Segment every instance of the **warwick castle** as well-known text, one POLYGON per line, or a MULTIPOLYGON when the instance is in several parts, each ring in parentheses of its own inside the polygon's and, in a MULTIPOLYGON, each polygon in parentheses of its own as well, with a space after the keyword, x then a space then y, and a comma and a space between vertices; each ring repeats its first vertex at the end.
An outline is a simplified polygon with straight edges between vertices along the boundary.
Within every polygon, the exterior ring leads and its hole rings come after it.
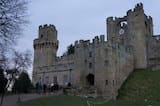
POLYGON ((39 26, 38 38, 34 40, 34 45, 33 43, 34 51, 33 78, 33 82, 34 84, 38 82, 42 84, 46 84, 49 85, 53 83, 56 83, 61 86, 66 86, 67 83, 70 83, 72 87, 76 89, 78 93, 82 93, 87 90, 93 90, 97 97, 101 97, 110 99, 114 99, 118 96, 118 91, 123 83, 128 77, 134 69, 160 70, 160 35, 153 35, 153 24, 152 17, 148 16, 144 13, 143 4, 139 3, 132 9, 128 10, 125 16, 118 18, 108 17, 106 21, 107 31, 106 35, 107 39, 106 41, 104 35, 96 36, 92 41, 88 40, 83 40, 75 41, 75 42, 71 49, 73 51, 60 57, 57 56, 57 52, 59 44, 59 42, 57 39, 57 28, 53 25, 49 25, 39 26))

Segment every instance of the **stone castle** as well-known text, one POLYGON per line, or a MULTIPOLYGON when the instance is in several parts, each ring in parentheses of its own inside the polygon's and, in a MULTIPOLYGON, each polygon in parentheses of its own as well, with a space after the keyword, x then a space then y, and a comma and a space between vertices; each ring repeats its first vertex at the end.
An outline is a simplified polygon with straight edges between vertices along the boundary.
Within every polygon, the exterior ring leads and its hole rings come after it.
POLYGON ((118 95, 118 91, 123 83, 128 77, 134 69, 139 69, 160 70, 160 35, 153 35, 153 26, 152 17, 148 16, 144 13, 143 4, 139 2, 134 9, 128 10, 126 16, 119 18, 108 17, 106 21, 107 29, 107 42, 104 35, 96 36, 92 41, 88 40, 80 40, 75 42, 72 48, 72 53, 64 55, 60 57, 56 55, 58 48, 57 31, 55 25, 49 25, 39 26, 39 34, 38 38, 34 40, 34 53, 33 76, 33 83, 39 82, 45 84, 57 83, 62 86, 64 86, 68 83, 70 83, 75 87, 83 89, 87 86, 93 86, 96 90, 96 95, 106 98, 111 98, 115 99, 118 95))

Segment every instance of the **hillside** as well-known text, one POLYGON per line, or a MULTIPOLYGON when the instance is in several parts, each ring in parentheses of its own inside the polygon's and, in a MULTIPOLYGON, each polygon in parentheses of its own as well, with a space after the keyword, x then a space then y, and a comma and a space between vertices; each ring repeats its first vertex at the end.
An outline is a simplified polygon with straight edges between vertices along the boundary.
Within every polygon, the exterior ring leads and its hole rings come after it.
POLYGON ((126 81, 122 86, 122 87, 119 91, 119 93, 118 100, 133 101, 150 101, 159 102, 160 100, 160 71, 155 71, 139 70, 135 70, 129 77, 126 81))

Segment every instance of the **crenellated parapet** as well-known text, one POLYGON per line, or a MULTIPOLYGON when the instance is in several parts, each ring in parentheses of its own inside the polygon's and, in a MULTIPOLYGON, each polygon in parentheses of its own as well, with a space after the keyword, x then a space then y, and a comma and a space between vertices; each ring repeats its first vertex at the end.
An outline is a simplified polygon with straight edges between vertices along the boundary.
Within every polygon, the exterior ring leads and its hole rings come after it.
POLYGON ((134 9, 133 10, 131 9, 127 11, 127 16, 132 15, 136 13, 136 14, 139 13, 144 12, 143 5, 142 3, 137 3, 139 4, 136 4, 134 9))
POLYGON ((57 51, 58 47, 58 40, 56 43, 48 41, 49 42, 36 42, 36 39, 34 42, 34 49, 40 49, 51 48, 55 48, 57 51))
POLYGON ((55 29, 56 31, 56 27, 52 24, 47 25, 49 24, 44 24, 46 25, 41 25, 39 26, 39 30, 48 29, 55 29))
POLYGON ((38 38, 34 40, 34 44, 33 45, 35 49, 48 48, 55 48, 57 51, 59 43, 57 39, 57 31, 55 26, 50 24, 51 25, 44 24, 46 25, 40 25, 39 28, 39 34, 38 38))
POLYGON ((127 20, 127 16, 123 16, 125 17, 108 17, 106 21, 108 22, 106 23, 114 23, 118 24, 123 21, 126 21, 127 20))
POLYGON ((40 25, 39 28, 38 33, 39 31, 39 38, 43 38, 43 37, 48 35, 49 34, 54 34, 52 35, 57 36, 57 30, 55 26, 51 24, 47 25, 49 24, 44 24, 46 25, 40 25))
POLYGON ((105 35, 99 35, 101 36, 96 36, 94 37, 96 38, 92 39, 92 43, 90 40, 81 40, 77 41, 79 40, 75 41, 74 45, 75 43, 75 47, 85 47, 93 45, 91 46, 93 46, 97 44, 104 43, 105 41, 105 35))
POLYGON ((141 3, 137 3, 134 9, 134 13, 135 12, 143 10, 143 4, 141 3))
POLYGON ((47 38, 48 37, 57 38, 57 31, 55 26, 50 24, 51 25, 44 24, 46 25, 40 25, 39 28, 39 38, 47 38), (52 36, 51 37, 51 35, 52 35, 52 36))
POLYGON ((106 21, 108 22, 106 23, 117 23, 117 24, 123 21, 127 21, 128 16, 138 15, 138 13, 144 13, 143 6, 143 4, 141 3, 137 3, 139 4, 136 4, 135 8, 133 10, 131 9, 127 11, 127 15, 123 17, 117 17, 119 18, 115 17, 108 17, 106 21))
POLYGON ((56 59, 56 63, 66 63, 73 62, 74 58, 74 54, 70 55, 63 54, 62 56, 58 56, 56 59))

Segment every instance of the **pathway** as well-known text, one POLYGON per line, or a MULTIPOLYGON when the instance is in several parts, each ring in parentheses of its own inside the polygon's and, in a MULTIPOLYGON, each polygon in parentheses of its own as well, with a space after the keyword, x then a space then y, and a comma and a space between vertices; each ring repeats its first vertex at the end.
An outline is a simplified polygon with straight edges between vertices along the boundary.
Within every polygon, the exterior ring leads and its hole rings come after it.
POLYGON ((56 94, 37 94, 33 93, 35 94, 27 94, 13 95, 9 95, 4 97, 3 106, 18 106, 18 104, 17 104, 19 100, 23 102, 24 101, 26 101, 38 98, 43 97, 45 97, 54 95, 56 94))

